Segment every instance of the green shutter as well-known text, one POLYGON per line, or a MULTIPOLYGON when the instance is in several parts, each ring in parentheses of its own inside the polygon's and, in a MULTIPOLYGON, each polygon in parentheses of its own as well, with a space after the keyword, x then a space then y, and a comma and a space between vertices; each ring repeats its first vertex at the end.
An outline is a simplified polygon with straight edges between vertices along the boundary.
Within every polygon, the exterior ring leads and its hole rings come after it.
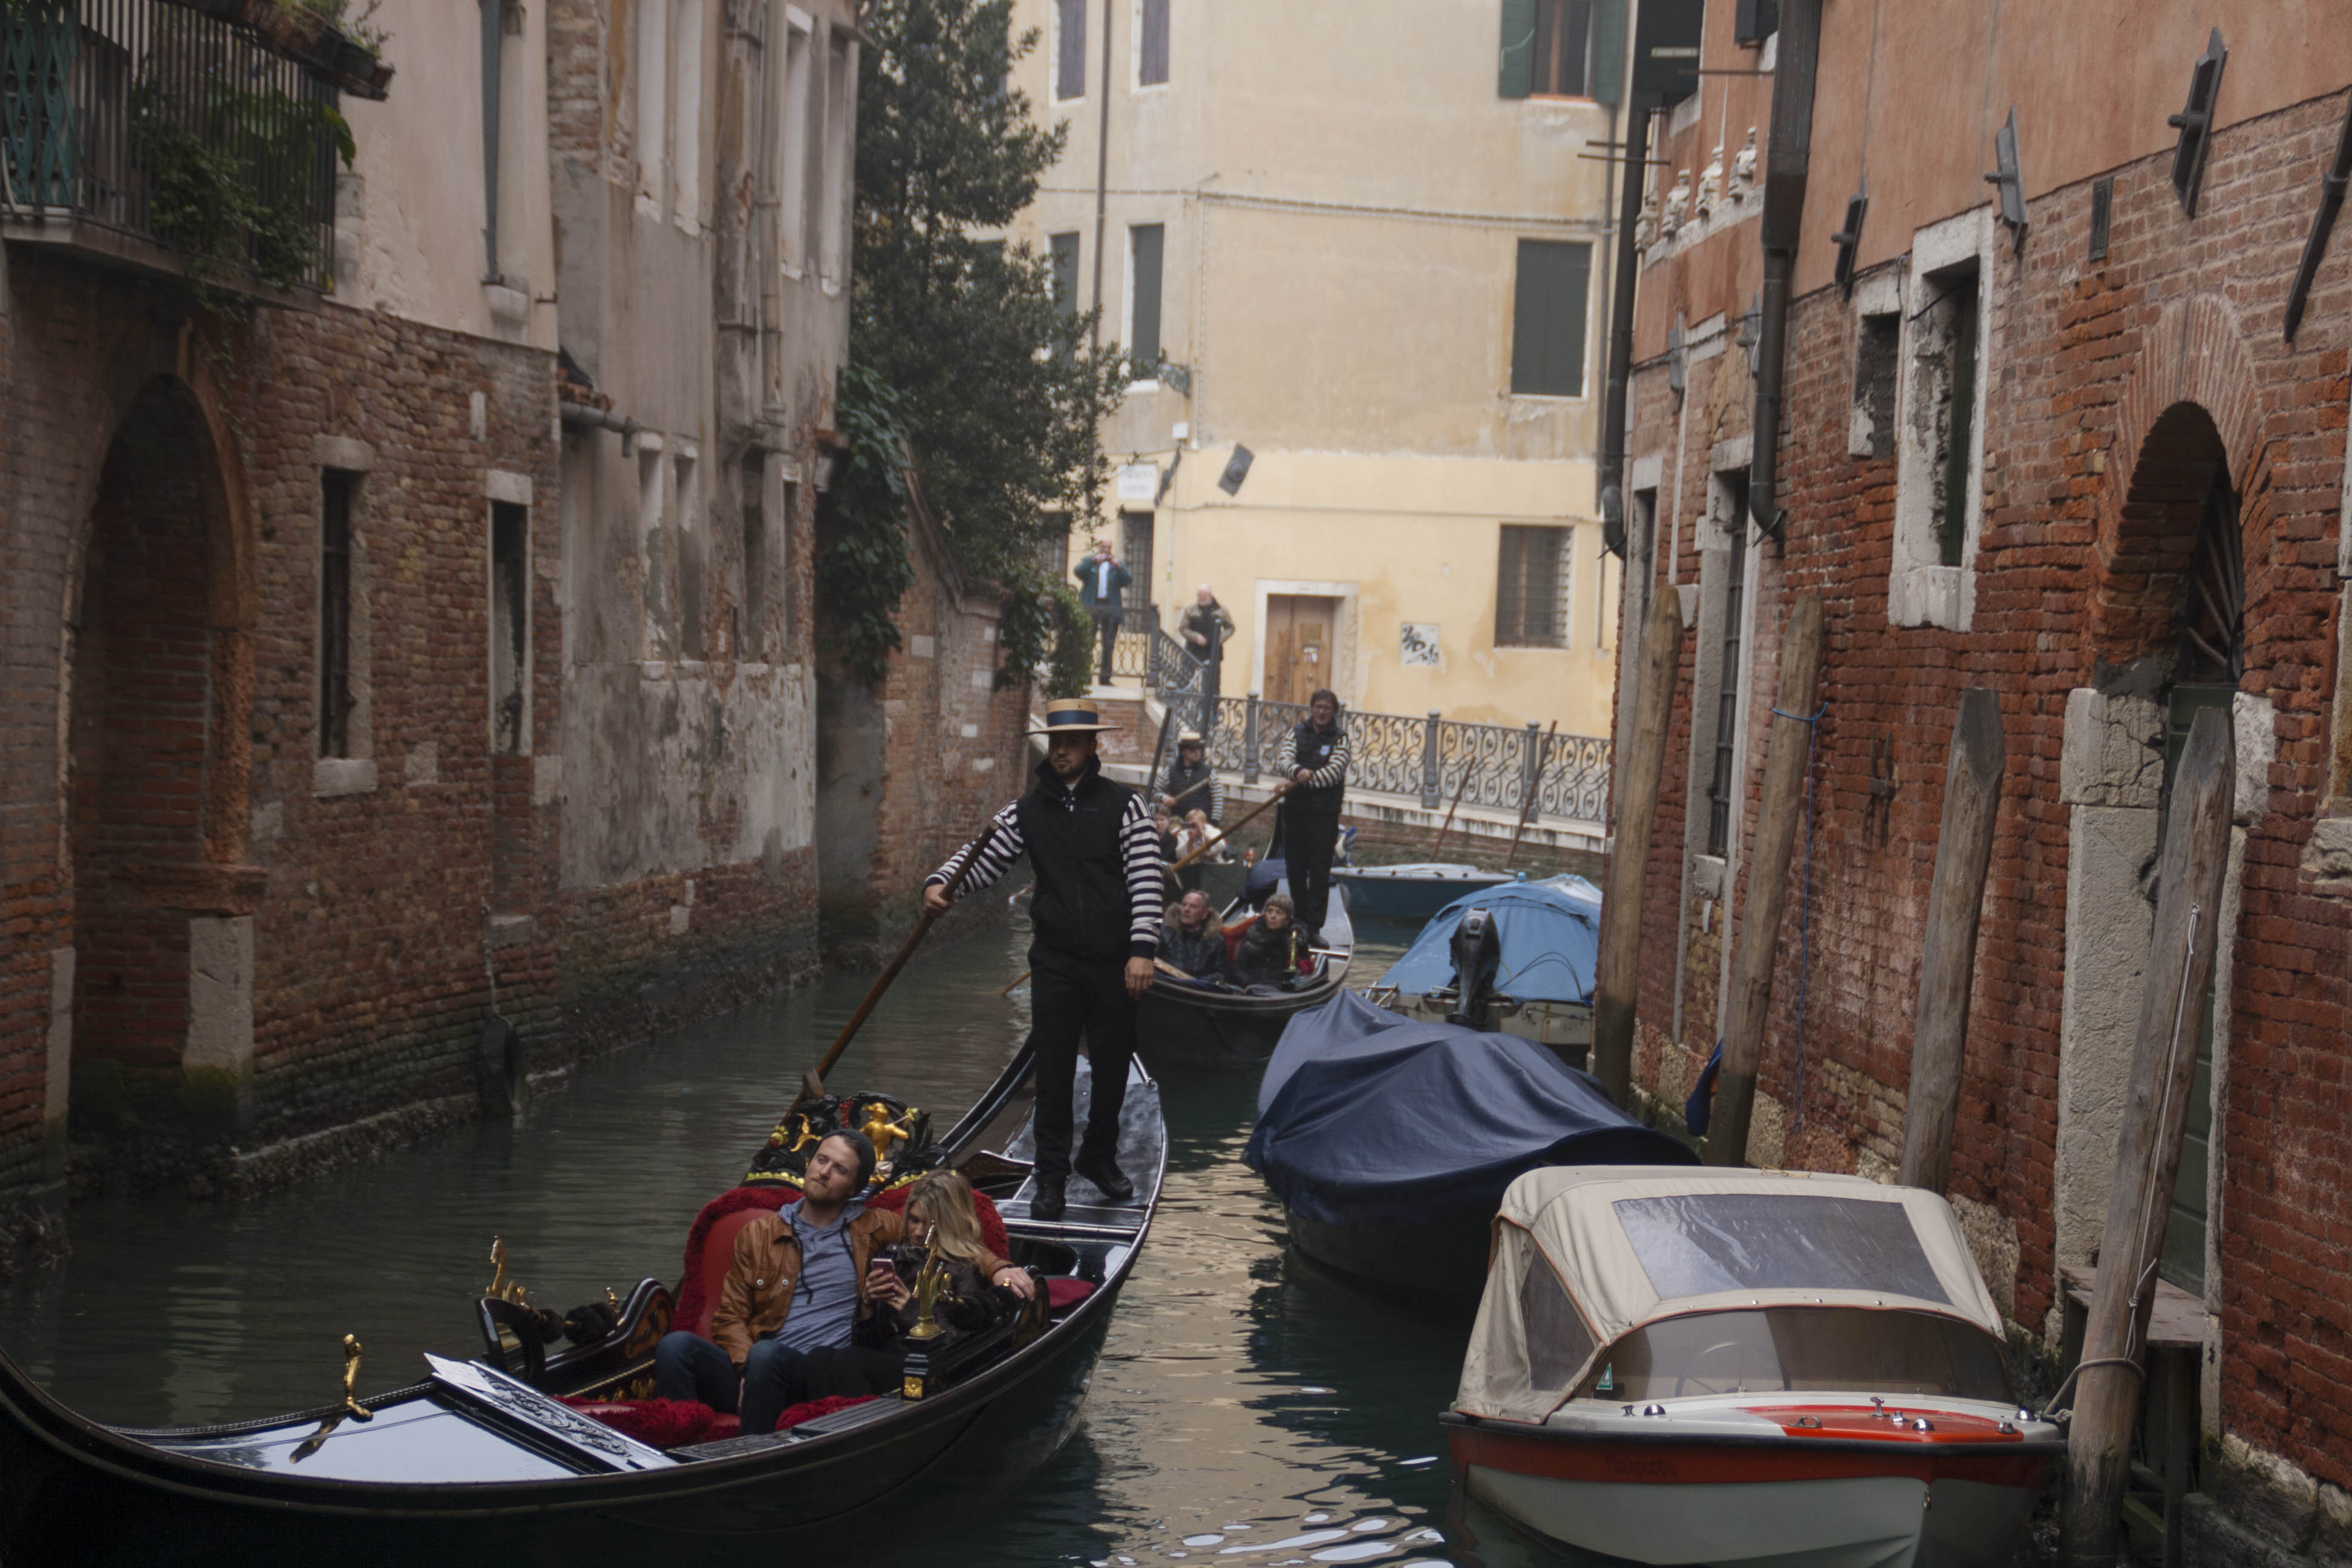
POLYGON ((1161 358, 1161 276, 1164 228, 1160 224, 1130 227, 1133 286, 1131 319, 1132 341, 1129 346, 1130 363, 1139 378, 1150 378, 1161 358))
POLYGON ((1627 41, 1626 0, 1598 0, 1593 22, 1592 45, 1594 55, 1591 68, 1591 96, 1599 102, 1614 105, 1622 96, 1627 41))
POLYGON ((1582 395, 1591 248, 1588 244, 1524 240, 1518 241, 1510 387, 1514 395, 1577 396, 1582 395))
POLYGON ((1508 99, 1525 99, 1531 93, 1536 0, 1500 0, 1499 96, 1508 99))
POLYGON ((1076 315, 1077 306, 1077 279, 1080 236, 1075 232, 1050 236, 1051 283, 1055 305, 1064 315, 1076 315))

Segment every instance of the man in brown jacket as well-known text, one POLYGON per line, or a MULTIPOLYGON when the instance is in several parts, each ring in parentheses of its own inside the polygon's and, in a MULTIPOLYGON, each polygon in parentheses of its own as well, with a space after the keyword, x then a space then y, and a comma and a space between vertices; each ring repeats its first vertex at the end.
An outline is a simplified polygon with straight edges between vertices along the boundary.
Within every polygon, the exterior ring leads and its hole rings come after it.
POLYGON ((808 1398, 807 1352, 822 1347, 847 1345, 857 1321, 880 1305, 896 1310, 908 1293, 883 1254, 903 1234, 902 1215, 851 1201, 865 1189, 877 1160, 871 1142, 856 1131, 828 1136, 809 1156, 801 1199, 775 1214, 756 1216, 739 1230, 708 1340, 684 1330, 667 1334, 656 1351, 656 1394, 666 1399, 696 1399, 721 1412, 739 1412, 744 1435, 772 1432, 782 1411, 808 1398))

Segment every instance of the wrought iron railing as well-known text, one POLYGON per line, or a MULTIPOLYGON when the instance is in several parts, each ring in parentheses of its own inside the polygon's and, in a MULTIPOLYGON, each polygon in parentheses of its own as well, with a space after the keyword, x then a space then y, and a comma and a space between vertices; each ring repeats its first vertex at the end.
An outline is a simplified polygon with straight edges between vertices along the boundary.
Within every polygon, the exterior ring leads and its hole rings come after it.
MULTIPOLYGON (((1419 798, 1423 809, 1440 810, 1458 799, 1464 805, 1521 812, 1533 795, 1533 816, 1599 824, 1605 813, 1612 746, 1608 738, 1547 733, 1536 723, 1520 728, 1445 720, 1435 711, 1421 717, 1353 710, 1344 716, 1350 748, 1349 787, 1419 798)), ((1276 773, 1281 738, 1306 719, 1305 706, 1245 697, 1218 699, 1213 724, 1203 731, 1213 764, 1253 784, 1276 773)))
POLYGON ((1113 648, 1113 678, 1138 680, 1165 700, 1198 698, 1203 689, 1205 666, 1160 626, 1157 606, 1139 606, 1126 610, 1113 648))
POLYGON ((11 219, 72 220, 173 250, 201 272, 252 274, 269 283, 326 289, 331 283, 337 152, 349 142, 335 88, 212 0, 200 6, 166 0, 0 0, 0 201, 11 219))

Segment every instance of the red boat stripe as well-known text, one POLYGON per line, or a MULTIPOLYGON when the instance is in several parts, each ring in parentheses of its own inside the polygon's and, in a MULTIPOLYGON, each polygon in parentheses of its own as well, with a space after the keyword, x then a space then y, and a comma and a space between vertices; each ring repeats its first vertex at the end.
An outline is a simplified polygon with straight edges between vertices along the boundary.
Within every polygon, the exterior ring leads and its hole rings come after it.
POLYGON ((1557 1436, 1529 1436, 1483 1427, 1454 1429, 1450 1435, 1454 1462, 1545 1479, 1616 1484, 1764 1483, 1896 1476, 1927 1481, 1955 1479, 2038 1489, 2045 1481, 2051 1457, 2038 1454, 1958 1454, 1925 1447, 1872 1452, 1790 1443, 1724 1446, 1703 1441, 1625 1443, 1565 1440, 1557 1436))

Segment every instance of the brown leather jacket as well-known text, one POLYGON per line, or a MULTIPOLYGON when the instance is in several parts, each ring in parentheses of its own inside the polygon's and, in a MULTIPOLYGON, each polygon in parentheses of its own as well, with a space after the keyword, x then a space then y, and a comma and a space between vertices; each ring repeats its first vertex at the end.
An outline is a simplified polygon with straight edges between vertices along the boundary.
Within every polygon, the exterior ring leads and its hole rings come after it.
MULTIPOLYGON (((784 1213, 762 1215, 749 1221, 737 1234, 730 1263, 712 1320, 711 1338, 740 1369, 758 1338, 782 1326, 789 1312, 802 1264, 797 1237, 784 1213)), ((860 1317, 865 1316, 870 1306, 866 1274, 876 1253, 898 1241, 903 1233, 903 1216, 898 1212, 867 1208, 847 1222, 850 1245, 856 1268, 860 1317)))

